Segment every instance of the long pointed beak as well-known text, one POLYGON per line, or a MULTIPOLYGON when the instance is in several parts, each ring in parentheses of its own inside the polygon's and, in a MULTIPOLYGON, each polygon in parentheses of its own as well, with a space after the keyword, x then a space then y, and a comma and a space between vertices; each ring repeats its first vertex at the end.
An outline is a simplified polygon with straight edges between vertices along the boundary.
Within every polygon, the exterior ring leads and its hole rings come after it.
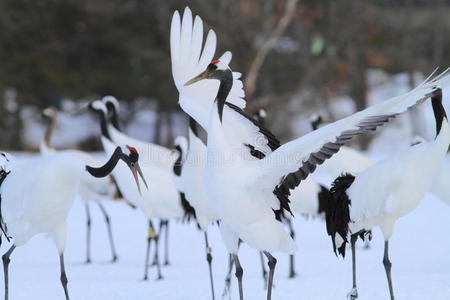
POLYGON ((140 195, 142 195, 142 194, 138 177, 138 173, 139 175, 143 181, 147 189, 148 189, 148 186, 142 172, 140 167, 139 164, 136 163, 133 167, 131 167, 132 172, 137 185, 138 190, 140 195))
POLYGON ((136 182, 139 193, 139 195, 143 195, 142 194, 139 181, 138 178, 138 172, 136 167, 131 167, 131 170, 133 175, 136 182))
POLYGON ((145 186, 148 191, 148 185, 143 174, 141 169, 138 163, 136 163, 135 166, 139 174, 139 175, 144 183, 145 186))
POLYGON ((208 73, 206 69, 205 71, 185 83, 184 86, 188 86, 193 84, 201 80, 208 78, 209 73, 208 75, 208 73))

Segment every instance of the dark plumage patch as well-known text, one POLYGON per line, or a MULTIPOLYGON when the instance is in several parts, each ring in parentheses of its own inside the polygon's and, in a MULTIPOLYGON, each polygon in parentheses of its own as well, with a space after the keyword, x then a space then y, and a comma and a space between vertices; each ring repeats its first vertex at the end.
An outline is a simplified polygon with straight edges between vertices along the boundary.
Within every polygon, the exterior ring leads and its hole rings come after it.
MULTIPOLYGON (((7 234, 7 227, 3 219, 1 210, 2 198, 0 193, 0 228, 6 238, 8 242, 10 241, 10 237, 7 234)), ((0 188, 6 177, 10 174, 10 170, 9 172, 4 171, 6 170, 1 169, 0 172, 0 188)), ((2 238, 0 234, 0 246, 2 243, 2 238)), ((5 157, 6 159, 6 156, 5 157)))
POLYGON ((173 169, 173 171, 176 176, 180 176, 181 175, 182 167, 182 150, 180 146, 178 144, 175 148, 175 149, 179 154, 178 158, 177 159, 174 164, 173 169))
POLYGON ((255 157, 259 159, 263 159, 265 156, 266 155, 262 152, 256 149, 255 148, 254 146, 249 144, 246 144, 244 145, 250 149, 250 154, 254 157, 255 157))
POLYGON ((320 184, 320 189, 321 189, 318 194, 318 199, 319 205, 318 210, 318 214, 325 213, 326 213, 328 206, 328 202, 331 196, 330 191, 330 190, 325 187, 321 185, 320 184))
POLYGON ((331 237, 333 246, 333 250, 336 254, 338 253, 345 257, 346 244, 348 243, 348 225, 350 221, 350 214, 349 209, 351 202, 346 192, 353 182, 355 178, 353 175, 347 173, 340 176, 333 181, 332 187, 327 195, 328 202, 326 208, 326 222, 327 232, 331 237), (336 248, 336 234, 339 234, 344 241, 340 247, 336 248))
POLYGON ((198 132, 198 125, 196 121, 191 117, 189 115, 189 126, 191 130, 196 137, 199 137, 198 132))
POLYGON ((190 222, 191 218, 192 219, 196 220, 196 213, 194 207, 192 207, 188 201, 187 201, 184 193, 180 192, 180 201, 183 208, 184 214, 182 220, 184 222, 190 222))
POLYGON ((444 118, 447 119, 447 116, 444 108, 442 104, 442 90, 439 88, 434 91, 432 96, 431 98, 432 102, 432 106, 435 118, 436 124, 436 137, 440 132, 444 118))

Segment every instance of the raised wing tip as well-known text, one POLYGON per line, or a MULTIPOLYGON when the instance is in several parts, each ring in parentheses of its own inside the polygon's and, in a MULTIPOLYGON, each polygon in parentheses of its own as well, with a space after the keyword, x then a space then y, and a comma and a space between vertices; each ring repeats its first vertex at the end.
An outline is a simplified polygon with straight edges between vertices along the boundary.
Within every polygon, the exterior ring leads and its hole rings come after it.
POLYGON ((190 6, 186 6, 184 10, 183 16, 188 15, 186 14, 191 14, 192 16, 192 13, 189 7, 190 6))

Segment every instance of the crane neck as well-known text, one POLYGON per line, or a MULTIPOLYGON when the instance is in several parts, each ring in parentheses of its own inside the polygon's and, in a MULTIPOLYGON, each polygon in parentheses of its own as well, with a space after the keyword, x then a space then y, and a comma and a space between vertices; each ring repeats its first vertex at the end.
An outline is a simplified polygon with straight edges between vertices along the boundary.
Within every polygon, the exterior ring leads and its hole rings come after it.
POLYGON ((220 78, 219 76, 220 81, 220 85, 218 91, 215 101, 217 102, 218 112, 220 121, 222 124, 222 119, 224 106, 227 98, 231 90, 233 83, 233 78, 231 70, 227 69, 221 73, 220 78))
POLYGON ((108 112, 111 112, 110 120, 113 127, 119 131, 121 131, 121 128, 119 122, 118 113, 114 104, 110 103, 107 104, 108 112))
POLYGON ((173 173, 177 176, 181 176, 182 166, 183 151, 182 149, 178 144, 175 148, 175 149, 178 153, 179 154, 178 157, 173 166, 173 173))
POLYGON ((98 115, 100 122, 100 124, 101 134, 105 137, 111 140, 108 128, 107 119, 105 113, 105 112, 98 110, 93 111, 98 115))
POLYGON ((86 170, 93 176, 97 178, 105 177, 109 175, 113 170, 117 164, 123 153, 120 147, 117 147, 110 158, 103 166, 99 167, 94 167, 86 165, 86 170))
POLYGON ((434 93, 432 97, 431 98, 433 111, 434 113, 436 124, 436 137, 438 136, 441 131, 443 122, 447 122, 448 121, 447 117, 446 112, 442 104, 442 91, 439 87, 434 93))
POLYGON ((189 127, 193 134, 197 137, 198 137, 198 123, 193 118, 189 116, 189 127))

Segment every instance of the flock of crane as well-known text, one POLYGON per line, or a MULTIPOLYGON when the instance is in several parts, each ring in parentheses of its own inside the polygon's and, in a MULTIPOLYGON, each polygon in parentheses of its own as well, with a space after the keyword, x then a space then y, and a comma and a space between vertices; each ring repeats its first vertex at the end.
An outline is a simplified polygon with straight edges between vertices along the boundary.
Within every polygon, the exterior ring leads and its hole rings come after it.
POLYGON ((211 29, 203 43, 203 21, 186 7, 182 19, 177 11, 173 15, 170 34, 172 73, 179 95, 179 105, 189 117, 188 137, 176 137, 174 150, 132 138, 121 131, 119 119, 119 102, 112 95, 90 102, 86 108, 97 115, 101 130, 101 142, 108 162, 102 162, 85 152, 74 150, 55 150, 51 144, 51 134, 55 128, 56 110, 47 108, 42 114, 50 123, 40 148, 42 154, 27 158, 16 158, 7 153, 0 153, 0 224, 2 238, 11 244, 3 256, 5 299, 8 299, 8 267, 12 252, 38 234, 46 233, 54 237, 60 255, 61 281, 67 300, 69 295, 64 262, 64 253, 66 238, 66 218, 77 194, 85 201, 87 220, 87 245, 86 262, 90 263, 90 203, 98 205, 106 220, 113 261, 118 260, 107 213, 100 200, 119 192, 125 201, 141 210, 148 219, 148 231, 144 278, 148 278, 151 246, 155 248, 153 262, 157 267, 157 278, 162 278, 158 243, 165 236, 165 251, 164 264, 168 264, 168 238, 169 220, 191 219, 196 221, 204 235, 212 299, 215 299, 211 249, 208 240, 208 228, 216 223, 230 256, 227 282, 228 289, 233 265, 238 282, 240 299, 244 298, 243 269, 238 256, 239 244, 243 242, 260 252, 262 262, 267 259, 268 271, 262 266, 267 289, 267 299, 271 299, 274 273, 277 261, 272 252, 282 252, 291 255, 289 277, 295 277, 294 255, 297 249, 291 222, 294 214, 323 215, 335 254, 345 255, 347 244, 351 246, 353 269, 353 286, 346 298, 357 299, 355 244, 358 238, 370 237, 372 227, 380 227, 384 237, 384 264, 391 299, 394 299, 389 252, 389 240, 393 233, 396 220, 410 212, 417 206, 437 176, 436 194, 445 195, 450 183, 443 180, 449 176, 438 176, 450 143, 450 128, 442 102, 442 88, 450 85, 448 70, 438 75, 434 74, 408 93, 386 100, 333 123, 320 127, 320 117, 312 121, 312 132, 282 145, 264 125, 265 111, 253 117, 244 113, 245 101, 240 75, 229 68, 231 53, 227 52, 215 60, 216 35, 211 29), (376 129, 407 110, 430 100, 436 123, 436 135, 434 139, 416 144, 376 164, 356 150, 343 145, 353 137, 376 129), (318 168, 333 180, 324 185, 309 175, 318 168), (207 141, 202 137, 201 130, 207 134, 207 141), (152 223, 159 219, 159 228, 152 223))

